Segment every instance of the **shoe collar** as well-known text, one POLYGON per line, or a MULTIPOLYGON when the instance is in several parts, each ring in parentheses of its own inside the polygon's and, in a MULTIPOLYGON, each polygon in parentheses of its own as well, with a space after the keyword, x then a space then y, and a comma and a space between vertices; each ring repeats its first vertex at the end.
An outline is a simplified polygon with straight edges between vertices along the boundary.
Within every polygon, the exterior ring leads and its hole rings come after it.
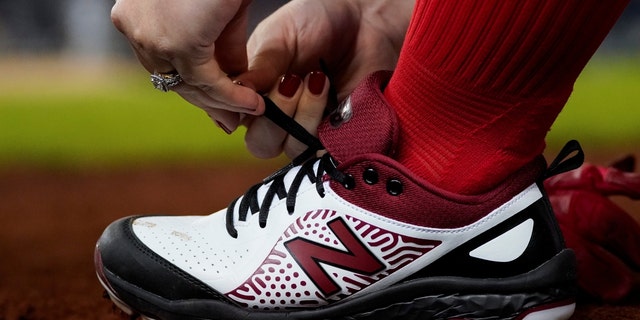
POLYGON ((346 161, 356 156, 366 154, 380 154, 392 157, 396 150, 399 134, 399 122, 397 116, 384 97, 382 90, 386 85, 392 73, 388 71, 378 71, 366 77, 360 84, 320 125, 318 129, 319 138, 325 148, 338 163, 346 161))

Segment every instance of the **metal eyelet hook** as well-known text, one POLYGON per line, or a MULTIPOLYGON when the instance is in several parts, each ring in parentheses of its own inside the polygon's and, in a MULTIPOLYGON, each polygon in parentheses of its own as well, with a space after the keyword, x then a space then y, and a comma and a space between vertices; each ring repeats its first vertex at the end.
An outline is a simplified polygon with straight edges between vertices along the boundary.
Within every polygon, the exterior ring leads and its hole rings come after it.
POLYGON ((353 110, 351 104, 350 97, 349 97, 341 103, 330 115, 330 123, 333 128, 337 128, 351 119, 353 115, 353 110))

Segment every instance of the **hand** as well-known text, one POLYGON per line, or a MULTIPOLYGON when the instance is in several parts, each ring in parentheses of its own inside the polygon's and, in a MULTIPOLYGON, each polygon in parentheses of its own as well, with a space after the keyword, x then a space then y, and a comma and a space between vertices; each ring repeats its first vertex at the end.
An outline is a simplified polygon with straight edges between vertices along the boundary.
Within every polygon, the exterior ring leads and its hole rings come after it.
POLYGON ((576 170, 555 176, 544 182, 565 239, 567 246, 575 251, 578 263, 578 283, 581 289, 589 295, 610 302, 622 300, 640 286, 640 225, 622 209, 607 197, 612 195, 625 196, 635 199, 640 199, 640 174, 633 172, 633 158, 629 158, 625 161, 619 162, 610 167, 604 167, 587 164, 576 170))
MULTIPOLYGON (((259 24, 248 41, 249 71, 238 76, 237 79, 260 92, 269 91, 280 75, 288 73, 302 75, 318 70, 326 71, 337 91, 337 99, 343 100, 367 74, 383 69, 392 70, 395 66, 412 11, 413 0, 350 0, 336 1, 294 0, 285 5, 259 24), (321 69, 320 60, 326 63, 327 69, 321 69)), ((269 133, 273 127, 268 119, 256 118, 249 125, 249 132, 262 132, 263 134, 248 134, 246 138, 247 147, 255 156, 266 158, 278 155, 281 150, 268 148, 279 145, 277 141, 269 141, 274 134, 269 133)), ((285 111, 292 115, 298 113, 294 109, 285 111)))
POLYGON ((157 72, 164 73, 175 71, 179 73, 184 80, 182 84, 172 88, 186 100, 203 109, 219 124, 232 131, 239 125, 240 113, 261 114, 264 110, 264 102, 254 90, 234 84, 229 76, 247 71, 246 39, 247 9, 250 0, 200 0, 182 1, 160 0, 117 0, 111 14, 114 24, 128 39, 142 65, 151 73, 157 72))
MULTIPOLYGON (((289 74, 282 76, 273 86, 268 96, 283 112, 290 116, 311 134, 317 137, 317 129, 320 123, 327 102, 329 90, 329 81, 324 73, 317 71, 309 73, 303 80, 295 75, 289 74)), ((284 151, 285 155, 293 159, 307 149, 307 146, 295 139, 274 123, 262 117, 247 117, 244 121, 248 129, 245 137, 246 141, 258 141, 262 143, 248 144, 249 151, 255 154, 270 155, 275 156, 284 151)))

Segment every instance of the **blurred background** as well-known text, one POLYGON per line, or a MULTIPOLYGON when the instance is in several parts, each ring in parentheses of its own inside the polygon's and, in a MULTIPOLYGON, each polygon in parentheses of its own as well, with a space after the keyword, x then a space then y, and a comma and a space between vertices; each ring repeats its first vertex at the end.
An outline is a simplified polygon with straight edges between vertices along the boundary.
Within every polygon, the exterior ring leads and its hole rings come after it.
MULTIPOLYGON (((0 0, 0 255, 0 319, 121 319, 101 297, 102 290, 96 281, 92 259, 95 242, 106 225, 119 217, 141 213, 206 214, 223 207, 253 184, 287 161, 283 158, 257 162, 244 148, 242 128, 228 137, 204 113, 171 93, 162 93, 152 88, 148 73, 137 63, 124 38, 112 25, 108 14, 114 0, 0 0)), ((596 162, 605 162, 627 153, 638 153, 640 142, 640 1, 634 0, 577 82, 573 96, 548 135, 549 154, 552 158, 568 139, 579 139, 588 157, 596 162)), ((250 16, 252 26, 286 1, 254 0, 250 16)), ((615 319, 608 313, 601 317, 576 317, 580 319, 615 319)), ((633 306, 629 314, 640 314, 633 306)))
MULTIPOLYGON (((106 59, 116 57, 131 57, 131 53, 124 39, 112 26, 109 15, 111 8, 115 1, 111 0, 60 0, 55 2, 44 0, 30 0, 20 1, 0 0, 0 49, 3 55, 61 55, 86 56, 94 59, 101 58, 106 59)), ((267 1, 256 1, 251 6, 250 29, 254 27, 262 18, 286 2, 282 0, 271 0, 267 1)))
MULTIPOLYGON (((109 14, 114 0, 30 0, 20 1, 0 0, 0 121, 0 167, 30 166, 43 167, 102 167, 149 163, 254 160, 244 149, 242 130, 229 137, 216 127, 203 112, 183 101, 175 93, 164 94, 152 89, 146 71, 138 63, 124 37, 113 27, 109 14)), ((250 6, 250 29, 271 12, 286 2, 281 0, 257 1, 250 6)))
MULTIPOLYGON (((216 128, 204 114, 172 94, 162 94, 152 89, 147 74, 136 62, 123 36, 112 26, 109 16, 112 0, 30 0, 20 1, 0 0, 0 144, 0 164, 14 163, 53 166, 98 165, 152 161, 250 159, 243 147, 242 130, 229 137, 216 128)), ((640 1, 634 0, 583 74, 570 103, 558 120, 549 137, 550 149, 554 150, 568 138, 580 138, 587 149, 631 148, 640 140, 640 126, 636 125, 640 117, 640 78, 640 1)), ((254 1, 251 8, 251 27, 286 1, 254 1)))

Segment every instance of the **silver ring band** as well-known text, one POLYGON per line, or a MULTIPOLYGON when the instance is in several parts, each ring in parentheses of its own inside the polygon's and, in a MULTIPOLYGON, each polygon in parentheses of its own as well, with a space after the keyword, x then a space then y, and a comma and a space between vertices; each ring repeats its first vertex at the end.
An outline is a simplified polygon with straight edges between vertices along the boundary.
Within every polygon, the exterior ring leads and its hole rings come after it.
POLYGON ((159 90, 165 92, 169 91, 171 88, 179 84, 183 81, 180 75, 176 73, 161 73, 155 72, 149 77, 154 87, 159 90))

